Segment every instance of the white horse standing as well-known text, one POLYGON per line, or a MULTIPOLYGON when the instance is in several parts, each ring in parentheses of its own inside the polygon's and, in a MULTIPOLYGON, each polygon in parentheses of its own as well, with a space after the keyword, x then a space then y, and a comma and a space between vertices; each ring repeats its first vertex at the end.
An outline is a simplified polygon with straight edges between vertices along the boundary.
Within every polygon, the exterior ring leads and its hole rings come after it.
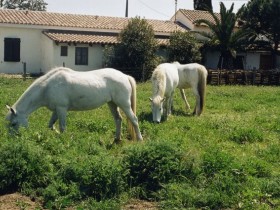
POLYGON ((176 88, 179 88, 182 97, 185 103, 187 111, 191 108, 185 96, 184 89, 191 87, 196 98, 196 105, 193 114, 197 115, 199 116, 203 111, 204 106, 205 102, 205 94, 207 79, 208 74, 206 68, 202 65, 196 63, 186 64, 181 64, 177 62, 172 63, 164 63, 159 65, 154 71, 152 75, 153 97, 149 99, 152 101, 152 105, 153 121, 159 123, 161 120, 161 114, 163 113, 165 118, 171 114, 171 109, 173 101, 173 95, 176 88))
POLYGON ((88 110, 97 108, 106 103, 107 103, 115 120, 116 128, 116 132, 115 137, 116 141, 120 140, 121 134, 121 125, 122 119, 119 110, 121 108, 129 120, 130 127, 129 131, 132 138, 142 139, 136 115, 136 83, 133 78, 117 70, 109 68, 84 72, 78 72, 68 68, 60 67, 52 70, 43 76, 37 79, 22 95, 12 107, 7 106, 9 109, 6 119, 10 122, 10 127, 17 129, 21 126, 28 127, 28 116, 37 109, 44 106, 53 112, 48 126, 54 130, 54 123, 59 119, 59 128, 62 133, 66 127, 66 116, 68 110, 88 110))

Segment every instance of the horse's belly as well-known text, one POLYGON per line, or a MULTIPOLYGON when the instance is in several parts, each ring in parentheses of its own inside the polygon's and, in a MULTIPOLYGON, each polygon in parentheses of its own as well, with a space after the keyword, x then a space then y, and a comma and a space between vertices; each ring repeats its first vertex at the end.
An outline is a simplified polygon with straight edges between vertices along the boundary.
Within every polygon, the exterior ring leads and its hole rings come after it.
POLYGON ((81 96, 71 98, 71 100, 69 100, 69 105, 68 109, 71 110, 88 110, 97 108, 110 101, 111 100, 110 98, 103 95, 97 97, 96 95, 79 95, 81 96))

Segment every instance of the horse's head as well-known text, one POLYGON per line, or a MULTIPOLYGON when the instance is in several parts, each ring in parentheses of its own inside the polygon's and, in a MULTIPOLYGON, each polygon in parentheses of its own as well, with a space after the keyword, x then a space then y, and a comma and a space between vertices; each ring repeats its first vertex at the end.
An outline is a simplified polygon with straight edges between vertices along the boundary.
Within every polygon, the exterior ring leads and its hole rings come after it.
POLYGON ((9 125, 8 126, 9 128, 14 130, 18 130, 20 126, 26 127, 28 126, 28 122, 26 116, 22 115, 18 113, 17 112, 15 109, 7 105, 6 106, 9 110, 7 115, 6 116, 6 120, 9 121, 9 125))
POLYGON ((165 100, 166 99, 159 96, 158 97, 152 98, 150 98, 150 100, 152 104, 152 108, 153 122, 160 123, 162 114, 163 114, 163 103, 165 100))

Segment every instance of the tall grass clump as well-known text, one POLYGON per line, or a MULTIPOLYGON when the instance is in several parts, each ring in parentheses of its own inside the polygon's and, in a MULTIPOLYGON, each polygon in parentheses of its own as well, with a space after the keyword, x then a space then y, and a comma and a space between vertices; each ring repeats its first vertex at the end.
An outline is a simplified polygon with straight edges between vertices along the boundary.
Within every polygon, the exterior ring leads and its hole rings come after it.
POLYGON ((117 199, 127 188, 127 184, 124 179, 127 173, 120 163, 120 159, 110 155, 106 151, 100 152, 97 154, 93 155, 77 153, 74 150, 62 155, 56 163, 58 173, 54 182, 47 187, 43 194, 45 205, 50 208, 57 208, 57 206, 63 206, 65 207, 74 202, 80 202, 83 200, 91 198, 99 202, 104 202, 111 199, 117 199))
POLYGON ((236 129, 235 127, 231 133, 230 131, 229 139, 233 141, 234 142, 241 144, 248 143, 260 142, 264 140, 264 138, 263 133, 256 128, 236 127, 236 129))
POLYGON ((162 140, 160 141, 150 141, 145 144, 142 144, 130 146, 124 149, 123 153, 124 155, 123 162, 124 166, 128 171, 127 179, 130 187, 137 195, 141 198, 147 199, 154 193, 161 189, 163 184, 173 181, 184 179, 193 179, 195 175, 194 166, 194 161, 192 157, 188 157, 180 148, 180 144, 173 143, 166 140, 162 140))
POLYGON ((51 158, 41 147, 37 146, 34 142, 24 138, 18 138, 14 139, 8 139, 0 142, 0 193, 10 192, 17 191, 24 191, 28 192, 32 191, 38 188, 45 187, 51 182, 53 175, 53 166, 51 162, 51 158))

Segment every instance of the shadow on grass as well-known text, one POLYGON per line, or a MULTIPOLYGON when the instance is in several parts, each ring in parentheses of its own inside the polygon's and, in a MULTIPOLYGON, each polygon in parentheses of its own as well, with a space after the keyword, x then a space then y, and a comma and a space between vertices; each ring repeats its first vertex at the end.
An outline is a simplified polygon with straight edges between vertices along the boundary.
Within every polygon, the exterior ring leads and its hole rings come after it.
MULTIPOLYGON (((138 120, 141 122, 148 122, 153 123, 152 114, 151 112, 142 112, 138 114, 138 120)), ((188 112, 188 113, 182 110, 176 110, 176 109, 172 111, 172 115, 177 116, 181 116, 192 117, 193 115, 193 113, 188 112)), ((166 120, 163 116, 162 121, 163 122, 167 121, 166 120)))

